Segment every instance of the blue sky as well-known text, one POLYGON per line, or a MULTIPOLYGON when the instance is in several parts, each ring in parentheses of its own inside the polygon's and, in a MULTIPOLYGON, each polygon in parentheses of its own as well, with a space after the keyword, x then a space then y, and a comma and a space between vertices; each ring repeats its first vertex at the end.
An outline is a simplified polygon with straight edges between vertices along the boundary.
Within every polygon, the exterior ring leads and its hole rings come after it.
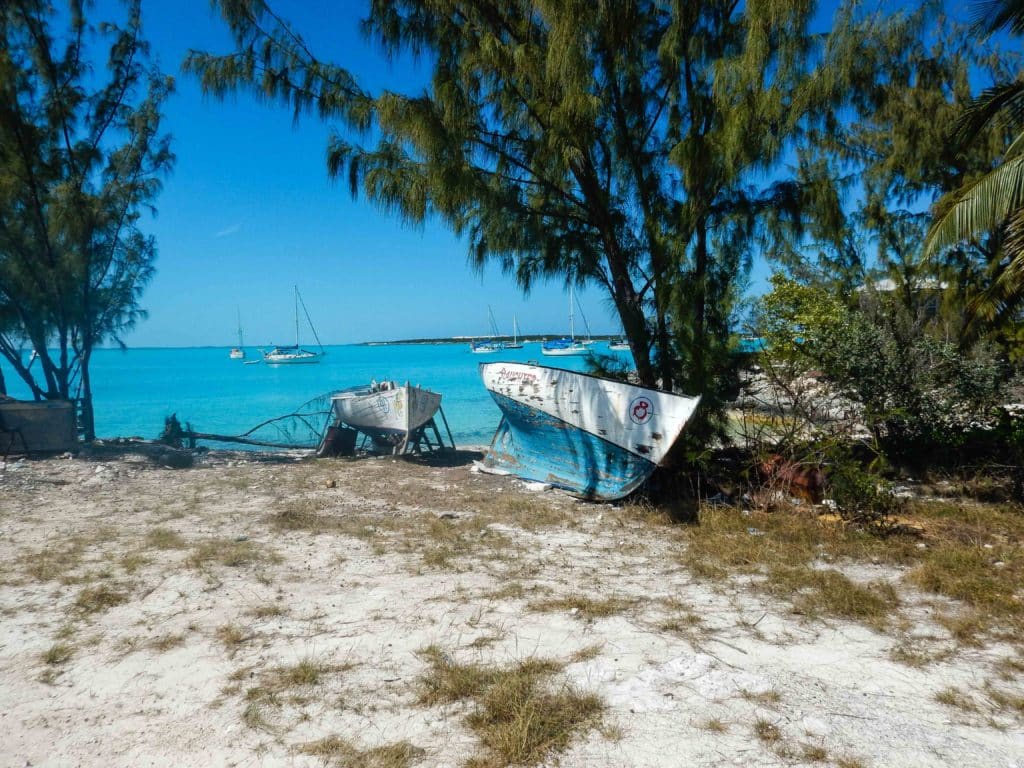
MULTIPOLYGON (((173 135, 177 163, 157 201, 158 216, 144 227, 158 238, 157 272, 142 301, 150 316, 125 338, 130 346, 232 345, 238 308, 248 345, 290 342, 293 331, 292 284, 298 285, 323 343, 487 333, 487 307, 492 306, 501 332, 510 332, 514 314, 525 333, 566 331, 567 296, 561 283, 540 284, 525 298, 511 279, 492 267, 479 274, 467 265, 465 245, 437 223, 413 230, 363 200, 352 200, 346 185, 328 180, 324 152, 330 127, 311 117, 294 124, 289 111, 260 103, 244 92, 223 102, 204 97, 195 79, 179 72, 188 48, 219 52, 232 49, 226 30, 206 1, 143 0, 144 30, 161 69, 176 76, 177 90, 166 106, 165 128, 173 135)), ((351 69, 372 91, 382 87, 407 90, 425 77, 408 61, 389 66, 357 28, 364 13, 365 0, 277 0, 273 6, 300 30, 314 51, 351 69)), ((602 292, 594 287, 578 295, 593 332, 618 332, 618 322, 602 292)), ((119 11, 116 0, 100 0, 95 18, 119 11)), ((755 268, 755 286, 764 279, 764 265, 755 268)), ((826 2, 822 16, 830 15, 832 3, 826 2)))
MULTIPOLYGON (((143 0, 143 24, 154 57, 165 72, 175 75, 177 90, 166 106, 165 128, 172 134, 177 163, 156 203, 159 215, 144 228, 156 236, 159 250, 156 274, 142 298, 150 316, 125 338, 130 347, 233 345, 237 306, 249 346, 290 342, 293 335, 293 283, 298 286, 324 344, 429 336, 488 334, 487 306, 492 306, 500 331, 510 334, 514 314, 525 333, 567 331, 567 294, 561 284, 539 284, 524 298, 512 279, 489 267, 481 275, 468 267, 465 245, 437 222, 420 229, 409 228, 363 199, 353 201, 345 183, 331 183, 326 174, 325 152, 330 126, 311 118, 294 125, 290 113, 241 93, 222 102, 203 96, 196 81, 179 70, 188 48, 221 52, 232 48, 224 26, 203 0, 178 3, 143 0)), ((359 34, 363 2, 281 2, 274 5, 299 28, 317 53, 350 67, 371 87, 405 88, 421 78, 408 62, 391 66, 359 34)), ((593 332, 618 332, 618 325, 601 292, 593 288, 578 295, 593 332)), ((118 10, 115 0, 97 3, 97 18, 118 10)))

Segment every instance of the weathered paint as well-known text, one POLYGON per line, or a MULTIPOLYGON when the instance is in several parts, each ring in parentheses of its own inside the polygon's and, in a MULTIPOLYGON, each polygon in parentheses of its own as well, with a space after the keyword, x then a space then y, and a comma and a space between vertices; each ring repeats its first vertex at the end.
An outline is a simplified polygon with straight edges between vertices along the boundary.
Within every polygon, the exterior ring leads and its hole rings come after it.
POLYGON ((523 478, 548 483, 592 499, 613 500, 627 496, 649 477, 656 464, 595 435, 590 434, 542 411, 493 392, 492 396, 503 412, 503 417, 484 461, 486 467, 508 472, 523 478))
POLYGON ((410 385, 398 386, 388 381, 388 388, 366 386, 356 387, 335 394, 331 397, 336 422, 356 428, 376 439, 387 437, 405 436, 431 419, 437 411, 441 402, 441 394, 410 385))
POLYGON ((486 388, 491 392, 532 407, 656 464, 660 463, 676 440, 699 402, 699 397, 688 397, 567 370, 532 364, 497 362, 480 365, 480 371, 486 388))
POLYGON ((628 495, 646 479, 675 442, 700 400, 561 369, 521 363, 491 363, 480 365, 483 381, 504 414, 484 465, 510 472, 525 478, 547 482, 591 498, 614 499, 628 495))

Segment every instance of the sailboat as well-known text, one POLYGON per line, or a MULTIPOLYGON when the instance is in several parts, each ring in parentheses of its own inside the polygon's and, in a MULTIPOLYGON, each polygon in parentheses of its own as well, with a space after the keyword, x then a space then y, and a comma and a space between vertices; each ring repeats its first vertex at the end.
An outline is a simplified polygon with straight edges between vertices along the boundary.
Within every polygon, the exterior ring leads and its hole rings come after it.
POLYGON ((244 348, 243 335, 240 318, 240 309, 236 308, 237 320, 238 347, 232 348, 229 354, 229 359, 236 360, 244 359, 246 355, 244 348))
POLYGON ((504 343, 504 349, 523 349, 523 344, 518 341, 518 333, 517 318, 514 314, 513 323, 513 341, 510 343, 504 343))
POLYGON ((326 354, 313 326, 308 313, 296 286, 294 286, 295 304, 295 344, 286 346, 276 346, 269 350, 261 350, 264 362, 269 365, 298 364, 307 364, 318 363, 322 357, 326 354), (301 348, 299 344, 299 308, 300 304, 320 349, 319 353, 301 348))
POLYGON ((541 350, 542 354, 548 356, 583 356, 588 354, 589 350, 583 342, 576 339, 574 333, 574 294, 570 286, 569 299, 569 314, 570 336, 543 342, 541 350))
POLYGON ((504 350, 503 343, 492 338, 501 335, 498 332, 492 309, 488 305, 488 316, 492 337, 484 340, 478 341, 474 340, 470 342, 471 352, 477 354, 487 354, 494 353, 504 350))

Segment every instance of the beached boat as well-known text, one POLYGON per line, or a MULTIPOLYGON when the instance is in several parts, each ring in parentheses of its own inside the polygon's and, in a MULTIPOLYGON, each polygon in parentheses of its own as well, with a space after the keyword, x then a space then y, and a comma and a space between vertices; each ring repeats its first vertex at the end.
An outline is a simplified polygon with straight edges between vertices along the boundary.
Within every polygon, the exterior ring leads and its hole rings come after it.
POLYGON ((302 364, 308 364, 319 363, 325 352, 321 344, 296 286, 294 290, 295 302, 295 345, 275 346, 268 350, 261 350, 264 362, 269 365, 302 364), (320 348, 319 352, 310 351, 299 346, 299 309, 301 305, 314 336, 320 348))
POLYGON ((483 463, 486 468, 561 487, 586 498, 612 500, 626 496, 642 484, 666 456, 696 408, 700 398, 682 396, 576 372, 541 365, 499 362, 480 364, 484 384, 504 414, 483 463))
POLYGON ((334 393, 331 397, 335 425, 344 425, 357 430, 369 436, 377 447, 393 447, 400 453, 412 433, 429 422, 438 411, 441 401, 441 394, 407 383, 403 387, 392 381, 373 382, 369 384, 353 387, 334 393))
POLYGON ((237 320, 237 324, 238 346, 230 350, 229 355, 229 359, 244 359, 246 355, 244 350, 243 333, 240 318, 240 310, 236 308, 237 320))
POLYGON ((546 356, 580 356, 587 355, 589 351, 586 343, 575 338, 574 319, 574 294, 570 286, 569 299, 569 318, 570 332, 569 336, 543 342, 541 346, 541 353, 546 356))

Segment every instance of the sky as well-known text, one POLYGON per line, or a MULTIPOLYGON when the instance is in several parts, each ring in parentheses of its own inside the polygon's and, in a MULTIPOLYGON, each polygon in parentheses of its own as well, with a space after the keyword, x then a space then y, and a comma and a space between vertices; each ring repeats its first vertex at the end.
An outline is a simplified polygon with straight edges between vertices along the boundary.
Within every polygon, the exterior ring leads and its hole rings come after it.
MULTIPOLYGON (((538 283, 528 296, 494 266, 479 272, 468 266, 466 245, 438 222, 412 229, 364 199, 352 200, 346 183, 330 181, 324 157, 331 126, 309 116, 295 123, 289 111, 241 92, 222 101, 203 96, 197 80, 179 70, 188 48, 225 53, 233 48, 225 27, 206 1, 143 0, 144 31, 160 69, 176 77, 176 91, 166 104, 164 127, 172 136, 177 162, 156 202, 158 215, 143 227, 158 239, 157 271, 141 300, 149 316, 124 338, 130 347, 234 345, 237 311, 249 346, 293 342, 293 285, 297 285, 321 340, 326 344, 407 338, 489 334, 488 307, 492 309, 501 333, 510 333, 514 316, 524 334, 568 332, 568 296, 561 282, 538 283)), ((347 67, 373 92, 383 87, 407 91, 425 82, 425 72, 409 60, 391 64, 358 31, 367 0, 277 0, 273 7, 299 30, 317 55, 347 67)), ((577 293, 583 312, 594 334, 621 331, 607 298, 597 287, 577 293)), ((95 18, 119 14, 117 0, 99 0, 95 18)), ((753 284, 763 284, 768 269, 757 264, 753 284)), ((825 2, 822 12, 826 19, 835 3, 825 2)), ((314 341, 306 329, 302 343, 314 341)))
MULTIPOLYGON (((159 214, 142 226, 158 240, 156 273, 141 299, 149 317, 124 337, 129 347, 234 345, 237 311, 249 346, 292 342, 294 334, 293 285, 297 285, 321 340, 325 345, 406 338, 489 334, 488 307, 492 308, 500 333, 511 333, 514 316, 523 333, 568 332, 568 294, 561 283, 538 284, 525 298, 512 278, 491 267, 477 273, 468 265, 466 245, 438 222, 411 229, 364 199, 352 200, 346 183, 329 181, 324 157, 331 126, 311 117, 295 123, 287 110, 260 102, 245 92, 221 101, 203 96, 197 81, 179 70, 188 48, 224 53, 232 49, 226 28, 204 0, 143 0, 143 28, 160 68, 176 78, 176 91, 165 106, 164 128, 172 134, 176 163, 155 203, 159 214)), ((317 54, 351 68, 369 88, 407 88, 426 79, 410 62, 391 65, 358 32, 364 2, 278 1, 274 8, 298 27, 317 54)), ((619 333, 619 325, 598 288, 577 293, 584 315, 594 333, 619 333)), ((119 12, 116 1, 104 0, 96 4, 97 18, 119 12)), ((312 334, 304 327, 301 341, 312 344, 312 334)))

